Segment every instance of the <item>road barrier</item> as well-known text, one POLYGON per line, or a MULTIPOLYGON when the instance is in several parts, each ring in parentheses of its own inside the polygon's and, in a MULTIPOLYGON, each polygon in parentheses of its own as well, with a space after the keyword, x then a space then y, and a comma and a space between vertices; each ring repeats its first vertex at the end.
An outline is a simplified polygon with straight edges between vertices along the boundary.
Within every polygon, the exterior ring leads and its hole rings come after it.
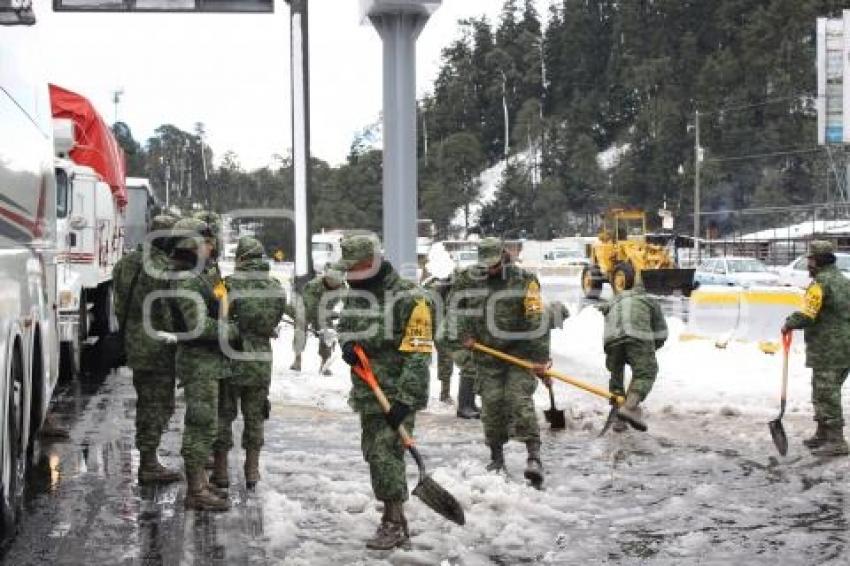
POLYGON ((702 339, 715 340, 718 347, 723 347, 731 341, 758 343, 762 350, 768 353, 774 353, 779 350, 780 329, 787 316, 802 307, 803 290, 792 288, 755 287, 751 288, 736 287, 704 286, 694 292, 690 298, 688 323, 686 332, 680 338, 684 340, 702 339))

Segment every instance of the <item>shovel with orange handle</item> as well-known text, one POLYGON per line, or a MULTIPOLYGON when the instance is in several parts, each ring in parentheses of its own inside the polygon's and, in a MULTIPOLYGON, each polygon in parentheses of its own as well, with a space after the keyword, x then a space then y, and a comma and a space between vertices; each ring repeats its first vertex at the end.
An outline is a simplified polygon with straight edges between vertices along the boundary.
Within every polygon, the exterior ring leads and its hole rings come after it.
MULTIPOLYGON (((447 491, 433 480, 426 470, 423 459, 416 446, 413 438, 402 424, 398 427, 397 431, 403 445, 409 452, 417 464, 420 476, 419 481, 412 493, 426 505, 439 514, 460 525, 465 525, 465 515, 463 509, 457 500, 447 491)), ((391 404, 383 392, 371 368, 368 357, 362 347, 358 345, 354 347, 359 363, 351 368, 356 375, 369 386, 385 414, 390 412, 391 404)))
POLYGON ((782 456, 787 455, 788 446, 788 442, 782 421, 786 407, 789 368, 790 348, 792 343, 793 333, 789 331, 782 334, 783 357, 782 378, 780 413, 778 417, 768 423, 771 436, 777 449, 782 456))
MULTIPOLYGON (((618 412, 619 407, 625 403, 625 399, 621 396, 616 395, 605 389, 558 372, 548 368, 544 373, 545 376, 558 380, 609 400, 612 406, 610 415, 601 434, 604 434, 616 418, 622 419, 635 429, 642 432, 648 430, 647 425, 642 421, 618 412)), ((469 345, 470 348, 511 364, 531 371, 535 370, 536 365, 530 361, 515 357, 499 350, 494 349, 474 341, 469 345)))

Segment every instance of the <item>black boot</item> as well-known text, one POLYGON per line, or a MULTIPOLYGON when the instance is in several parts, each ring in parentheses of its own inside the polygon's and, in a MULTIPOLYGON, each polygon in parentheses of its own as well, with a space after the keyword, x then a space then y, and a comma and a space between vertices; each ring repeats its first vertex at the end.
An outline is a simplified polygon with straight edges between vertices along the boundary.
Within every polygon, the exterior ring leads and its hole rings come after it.
POLYGON ((493 444, 489 445, 491 457, 490 463, 486 467, 487 472, 502 472, 505 468, 503 446, 502 444, 493 444))
POLYGON ((474 381, 470 376, 461 375, 458 393, 458 404, 457 417, 465 419, 478 419, 481 415, 480 409, 475 406, 475 400, 474 381))
POLYGON ((543 467, 540 455, 540 442, 536 440, 526 441, 528 456, 527 465, 523 475, 534 487, 539 489, 542 485, 543 481, 543 467))
MULTIPOLYGON (((628 391, 625 404, 619 408, 619 412, 621 415, 625 415, 634 420, 640 421, 642 418, 642 410, 640 406, 642 399, 641 395, 634 391, 628 391)), ((618 419, 620 423, 615 423, 615 431, 620 432, 626 430, 625 423, 622 419, 618 419), (618 430, 617 424, 621 425, 622 430, 618 430)))
POLYGON ((807 448, 812 449, 818 448, 824 444, 826 440, 826 427, 822 423, 818 421, 816 426, 816 430, 813 436, 809 438, 802 441, 803 445, 807 448))
POLYGON ((400 501, 386 501, 384 504, 384 513, 375 535, 366 542, 367 548, 374 550, 390 550, 394 548, 406 545, 409 540, 409 534, 407 526, 407 522, 403 510, 403 503, 400 501))
POLYGON ((846 456, 850 454, 850 450, 843 434, 843 426, 827 426, 825 433, 825 438, 823 442, 819 447, 812 449, 812 455, 822 457, 831 457, 846 456))

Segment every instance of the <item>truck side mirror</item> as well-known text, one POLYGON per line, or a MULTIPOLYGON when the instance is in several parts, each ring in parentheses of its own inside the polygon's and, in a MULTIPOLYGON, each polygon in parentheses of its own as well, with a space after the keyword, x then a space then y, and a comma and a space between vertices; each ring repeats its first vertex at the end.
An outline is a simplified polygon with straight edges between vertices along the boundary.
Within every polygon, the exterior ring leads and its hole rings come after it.
POLYGON ((70 232, 72 233, 67 234, 67 245, 70 247, 76 247, 77 243, 77 237, 76 233, 70 232))

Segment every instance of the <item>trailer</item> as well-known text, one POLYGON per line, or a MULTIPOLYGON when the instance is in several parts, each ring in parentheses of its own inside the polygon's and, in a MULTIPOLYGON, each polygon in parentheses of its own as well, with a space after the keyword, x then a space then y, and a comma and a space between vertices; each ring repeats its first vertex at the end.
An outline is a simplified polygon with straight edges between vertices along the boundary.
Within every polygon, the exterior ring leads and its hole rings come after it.
POLYGON ((43 424, 58 376, 58 333, 56 305, 56 187, 53 166, 52 132, 48 88, 40 73, 39 55, 42 50, 36 36, 37 29, 30 25, 34 16, 25 7, 13 12, 5 12, 0 19, 0 539, 14 531, 23 503, 24 480, 37 431, 43 424))

